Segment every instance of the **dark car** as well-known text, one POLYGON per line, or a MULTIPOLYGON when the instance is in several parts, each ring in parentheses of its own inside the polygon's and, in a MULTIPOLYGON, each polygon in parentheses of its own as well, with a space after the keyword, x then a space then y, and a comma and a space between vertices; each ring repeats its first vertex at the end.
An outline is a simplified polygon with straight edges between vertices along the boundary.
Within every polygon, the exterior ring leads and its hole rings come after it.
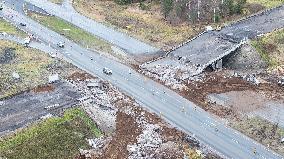
POLYGON ((107 68, 103 68, 103 73, 107 74, 108 75, 112 75, 112 70, 111 70, 107 68))
POLYGON ((20 23, 20 26, 26 26, 26 24, 24 23, 20 23))

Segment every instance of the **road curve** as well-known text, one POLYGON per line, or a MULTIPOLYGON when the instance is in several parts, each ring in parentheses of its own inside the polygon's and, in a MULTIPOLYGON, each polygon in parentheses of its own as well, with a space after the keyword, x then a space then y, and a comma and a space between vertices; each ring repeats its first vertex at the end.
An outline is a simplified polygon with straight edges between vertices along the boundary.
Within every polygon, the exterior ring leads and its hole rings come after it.
POLYGON ((257 143, 251 139, 246 137, 240 133, 224 125, 214 118, 208 113, 198 107, 193 103, 187 100, 168 88, 152 80, 147 78, 128 67, 120 63, 94 53, 81 47, 75 43, 41 25, 27 17, 5 6, 0 15, 9 21, 21 28, 21 29, 34 34, 38 39, 54 48, 59 41, 64 41, 66 45, 63 49, 59 49, 67 59, 75 65, 91 74, 98 76, 108 81, 132 97, 143 106, 158 114, 162 114, 162 117, 172 124, 187 133, 193 133, 199 139, 226 156, 230 158, 241 159, 250 159, 254 158, 267 159, 281 159, 283 157, 267 149, 263 146, 257 143), (102 73, 102 68, 105 67, 112 69, 113 75, 109 76, 102 73), (21 27, 17 25, 23 21, 27 23, 27 27, 21 27), (184 105, 186 113, 181 110, 184 105), (257 154, 252 153, 255 147, 257 154), (214 130, 218 128, 218 133, 214 130), (8 15, 14 15, 12 18, 8 15), (128 71, 132 72, 130 75, 128 71), (93 60, 90 59, 92 56, 93 60))
POLYGON ((159 51, 160 50, 156 48, 138 40, 131 37, 121 32, 117 31, 112 28, 106 26, 88 18, 78 13, 73 9, 70 9, 70 7, 63 7, 60 5, 55 4, 50 2, 46 0, 24 0, 44 10, 49 13, 67 21, 86 31, 87 31, 95 36, 99 37, 104 40, 117 46, 124 50, 128 53, 135 55, 140 54, 154 53, 159 51))

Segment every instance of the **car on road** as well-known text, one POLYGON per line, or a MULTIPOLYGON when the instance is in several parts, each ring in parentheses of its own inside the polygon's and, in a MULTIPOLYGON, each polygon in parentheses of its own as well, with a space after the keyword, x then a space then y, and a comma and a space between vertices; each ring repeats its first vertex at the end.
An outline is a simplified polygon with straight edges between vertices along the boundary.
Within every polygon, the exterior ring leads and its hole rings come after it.
POLYGON ((57 46, 61 48, 64 48, 64 42, 58 42, 57 46))
POLYGON ((31 38, 30 37, 26 37, 24 40, 24 44, 27 48, 29 44, 31 40, 31 38))
POLYGON ((108 74, 106 75, 111 75, 112 74, 112 70, 109 69, 105 67, 104 69, 103 67, 103 73, 108 74))
POLYGON ((26 26, 26 24, 21 22, 20 25, 21 26, 26 26))

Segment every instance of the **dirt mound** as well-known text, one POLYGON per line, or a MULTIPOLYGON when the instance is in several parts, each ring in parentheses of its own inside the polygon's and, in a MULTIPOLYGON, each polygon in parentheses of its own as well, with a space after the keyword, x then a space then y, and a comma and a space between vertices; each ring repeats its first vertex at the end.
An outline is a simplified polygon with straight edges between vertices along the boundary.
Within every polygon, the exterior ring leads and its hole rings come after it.
POLYGON ((87 79, 95 78, 90 75, 91 74, 80 72, 74 72, 74 73, 70 75, 67 79, 69 80, 78 81, 85 81, 87 79))
POLYGON ((55 89, 54 85, 50 84, 45 85, 39 86, 38 86, 31 90, 36 93, 45 92, 50 92, 54 90, 55 89))
POLYGON ((141 128, 139 128, 137 123, 135 121, 131 115, 128 115, 122 112, 118 112, 117 116, 116 127, 117 128, 116 133, 104 153, 100 158, 103 159, 109 158, 110 159, 120 159, 118 158, 124 159, 128 157, 128 154, 127 145, 129 145, 137 142, 137 139, 136 139, 139 134, 141 134, 141 128))
POLYGON ((265 96, 271 99, 278 99, 284 97, 284 89, 280 87, 276 84, 270 83, 262 83, 257 86, 250 83, 238 77, 227 77, 221 72, 215 72, 207 74, 203 81, 193 81, 186 84, 189 89, 181 91, 181 94, 186 98, 200 106, 205 110, 210 112, 220 117, 224 117, 233 115, 236 117, 234 112, 231 108, 221 107, 215 107, 207 103, 206 100, 207 95, 214 93, 218 93, 216 94, 234 91, 243 91, 250 90, 254 92, 265 92, 265 96))
POLYGON ((181 91, 184 96, 198 104, 200 104, 204 103, 207 95, 211 93, 222 93, 230 91, 237 91, 248 90, 250 89, 255 90, 256 88, 255 86, 243 80, 244 79, 234 77, 230 78, 224 78, 224 76, 221 76, 215 73, 210 73, 212 74, 207 74, 207 76, 203 81, 191 82, 188 83, 187 86, 189 89, 181 91))

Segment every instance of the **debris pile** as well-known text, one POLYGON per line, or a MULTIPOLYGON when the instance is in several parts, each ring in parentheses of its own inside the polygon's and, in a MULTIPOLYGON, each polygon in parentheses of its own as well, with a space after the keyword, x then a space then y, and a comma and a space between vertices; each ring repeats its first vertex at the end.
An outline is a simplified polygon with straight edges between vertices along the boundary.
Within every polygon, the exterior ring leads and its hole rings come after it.
POLYGON ((53 83, 59 81, 59 75, 57 74, 52 74, 54 75, 50 75, 48 78, 48 82, 50 83, 53 83))
POLYGON ((84 106, 84 108, 88 114, 92 117, 97 124, 100 129, 107 134, 111 133, 115 131, 115 124, 117 108, 113 105, 113 102, 120 99, 122 99, 125 97, 120 92, 115 89, 109 84, 97 78, 94 78, 90 77, 82 80, 78 78, 76 79, 70 79, 68 80, 70 84, 74 87, 78 89, 82 96, 82 98, 78 99, 84 106))
POLYGON ((183 137, 183 133, 169 127, 157 117, 155 115, 143 110, 139 104, 129 97, 121 93, 114 87, 108 83, 97 78, 77 74, 68 80, 70 84, 81 92, 82 96, 78 100, 82 103, 83 107, 93 120, 96 121, 97 125, 104 133, 108 138, 89 139, 88 143, 92 146, 92 150, 85 151, 81 149, 80 157, 87 158, 127 158, 131 159, 142 158, 181 158, 185 156, 183 146, 177 146, 182 144, 183 137), (178 136, 177 133, 181 133, 178 136))
POLYGON ((20 79, 20 75, 16 72, 13 72, 12 75, 13 79, 17 80, 20 79))
POLYGON ((173 89, 182 90, 187 87, 182 83, 182 80, 188 79, 190 76, 189 72, 186 70, 189 68, 177 67, 179 66, 161 65, 150 65, 144 64, 140 67, 141 69, 143 74, 145 74, 145 75, 160 81, 164 83, 166 86, 170 86, 173 89))
POLYGON ((284 86, 284 77, 282 77, 278 82, 278 83, 280 86, 284 86))
POLYGON ((153 158, 155 154, 156 153, 154 153, 157 148, 159 148, 162 143, 162 141, 161 137, 159 133, 160 129, 161 129, 159 125, 150 124, 147 124, 143 125, 143 132, 137 138, 137 143, 133 145, 128 145, 127 150, 128 148, 129 154, 129 159, 134 159, 143 157, 144 158, 153 158))
MULTIPOLYGON (((110 137, 100 136, 102 137, 91 139, 87 139, 87 140, 89 144, 92 148, 93 154, 96 154, 94 155, 98 156, 102 155, 103 152, 107 147, 112 138, 110 137)), ((81 155, 83 155, 82 153, 81 155)))
POLYGON ((260 83, 260 81, 255 77, 257 76, 253 74, 249 74, 243 77, 244 79, 245 80, 255 85, 259 85, 260 83))

